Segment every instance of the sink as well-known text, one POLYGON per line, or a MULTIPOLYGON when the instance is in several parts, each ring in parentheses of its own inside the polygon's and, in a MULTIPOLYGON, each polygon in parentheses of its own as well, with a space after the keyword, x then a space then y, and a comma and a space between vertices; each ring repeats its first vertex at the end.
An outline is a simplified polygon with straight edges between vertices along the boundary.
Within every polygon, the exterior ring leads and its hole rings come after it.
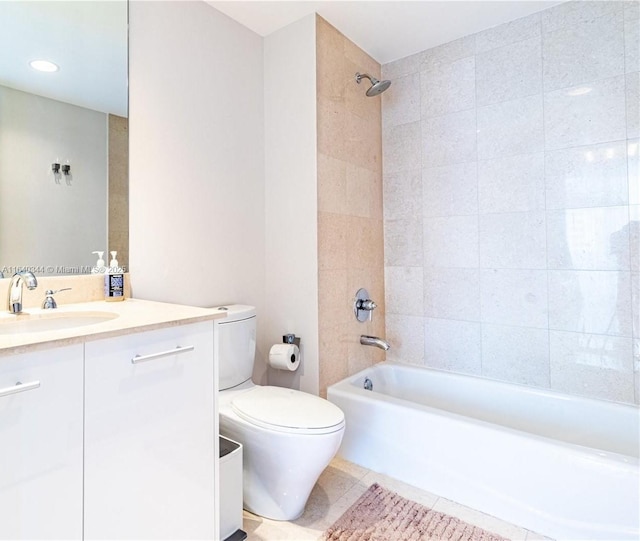
POLYGON ((15 316, 0 318, 0 335, 44 332, 69 329, 102 323, 117 318, 118 314, 109 312, 93 311, 75 311, 71 312, 40 313, 30 314, 22 314, 15 316))

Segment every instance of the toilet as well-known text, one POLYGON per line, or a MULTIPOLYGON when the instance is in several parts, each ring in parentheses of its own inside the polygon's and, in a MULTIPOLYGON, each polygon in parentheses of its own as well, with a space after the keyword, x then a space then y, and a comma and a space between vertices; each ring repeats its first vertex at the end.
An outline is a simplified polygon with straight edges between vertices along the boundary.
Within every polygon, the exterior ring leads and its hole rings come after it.
POLYGON ((341 443, 345 426, 344 414, 337 406, 319 397, 299 391, 280 387, 255 385, 251 380, 256 346, 256 312, 254 306, 230 305, 218 309, 226 309, 228 316, 217 323, 219 355, 219 412, 220 434, 243 445, 243 504, 245 509, 255 514, 274 520, 294 520, 302 514, 311 491, 320 475, 335 455, 341 443))

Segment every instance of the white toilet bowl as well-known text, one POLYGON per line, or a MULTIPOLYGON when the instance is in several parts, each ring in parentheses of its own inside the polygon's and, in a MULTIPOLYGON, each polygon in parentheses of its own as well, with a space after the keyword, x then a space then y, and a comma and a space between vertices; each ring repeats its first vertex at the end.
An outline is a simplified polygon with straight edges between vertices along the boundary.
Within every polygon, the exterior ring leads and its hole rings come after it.
POLYGON ((245 509, 261 516, 277 520, 294 520, 302 514, 311 491, 320 475, 335 455, 341 443, 345 425, 343 411, 327 401, 313 395, 279 387, 257 386, 250 382, 239 388, 219 392, 220 434, 243 444, 243 493, 245 509), (300 422, 305 415, 308 420, 300 422))
POLYGON ((220 380, 221 389, 218 395, 220 434, 243 444, 243 506, 250 512, 275 520, 294 520, 302 514, 311 491, 320 475, 335 455, 341 443, 345 426, 344 414, 336 405, 314 395, 286 388, 254 385, 250 378, 255 348, 255 308, 246 306, 228 306, 228 318, 219 322, 220 380))

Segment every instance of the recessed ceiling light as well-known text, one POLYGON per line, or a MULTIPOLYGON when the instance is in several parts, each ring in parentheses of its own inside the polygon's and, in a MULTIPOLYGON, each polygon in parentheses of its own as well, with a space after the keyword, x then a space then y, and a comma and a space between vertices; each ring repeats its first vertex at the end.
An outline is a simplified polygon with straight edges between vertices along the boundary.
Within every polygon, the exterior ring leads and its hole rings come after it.
POLYGON ((58 66, 52 62, 45 60, 32 60, 29 64, 33 69, 44 72, 55 72, 59 70, 58 66))

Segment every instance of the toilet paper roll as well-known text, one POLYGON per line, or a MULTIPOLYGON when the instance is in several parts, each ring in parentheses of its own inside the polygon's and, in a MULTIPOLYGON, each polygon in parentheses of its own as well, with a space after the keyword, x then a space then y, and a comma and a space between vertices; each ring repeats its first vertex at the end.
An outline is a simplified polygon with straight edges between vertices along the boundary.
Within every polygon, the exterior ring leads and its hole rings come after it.
POLYGON ((274 368, 284 370, 295 371, 298 367, 300 363, 300 355, 298 346, 294 344, 274 344, 271 348, 269 354, 269 365, 274 368))

